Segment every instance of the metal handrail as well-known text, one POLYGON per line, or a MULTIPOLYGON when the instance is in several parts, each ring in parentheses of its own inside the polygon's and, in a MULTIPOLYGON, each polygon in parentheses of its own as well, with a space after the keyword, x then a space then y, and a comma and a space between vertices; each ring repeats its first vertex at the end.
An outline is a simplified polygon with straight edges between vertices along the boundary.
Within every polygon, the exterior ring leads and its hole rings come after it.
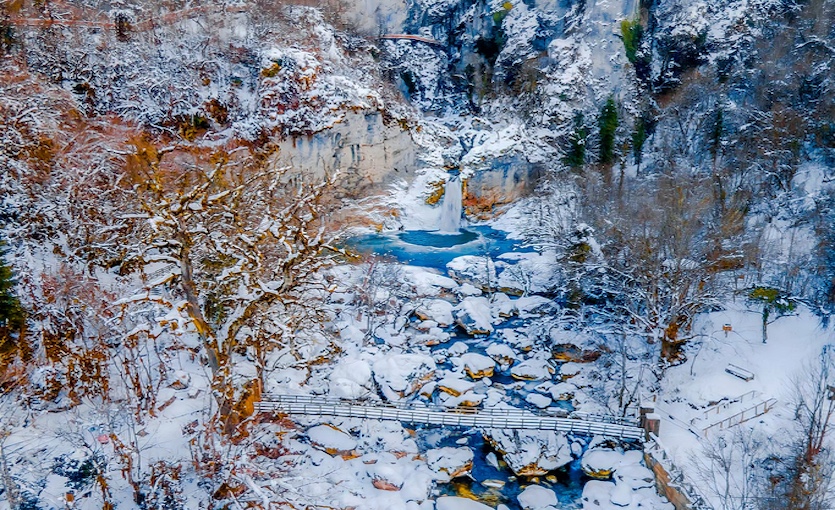
POLYGON ((255 404, 257 411, 277 411, 291 414, 379 419, 428 424, 492 428, 543 430, 553 430, 584 435, 599 435, 622 438, 643 440, 644 432, 642 428, 612 422, 586 420, 578 417, 564 418, 536 415, 527 411, 516 409, 488 409, 480 410, 465 408, 446 409, 441 407, 402 403, 360 402, 323 397, 316 397, 297 395, 267 395, 264 400, 255 404))

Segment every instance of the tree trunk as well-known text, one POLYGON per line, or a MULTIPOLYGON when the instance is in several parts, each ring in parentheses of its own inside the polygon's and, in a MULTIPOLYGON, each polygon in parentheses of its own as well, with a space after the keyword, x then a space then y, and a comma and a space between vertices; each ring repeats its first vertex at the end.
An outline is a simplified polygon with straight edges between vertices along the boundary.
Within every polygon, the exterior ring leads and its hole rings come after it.
POLYGON ((762 341, 764 344, 767 343, 767 333, 768 319, 770 315, 770 310, 768 306, 765 306, 763 310, 762 317, 762 341))
POLYGON ((2 479, 5 490, 6 498, 10 506, 11 510, 19 510, 21 503, 17 484, 12 477, 8 465, 4 448, 5 436, 0 441, 0 469, 2 472, 2 479))

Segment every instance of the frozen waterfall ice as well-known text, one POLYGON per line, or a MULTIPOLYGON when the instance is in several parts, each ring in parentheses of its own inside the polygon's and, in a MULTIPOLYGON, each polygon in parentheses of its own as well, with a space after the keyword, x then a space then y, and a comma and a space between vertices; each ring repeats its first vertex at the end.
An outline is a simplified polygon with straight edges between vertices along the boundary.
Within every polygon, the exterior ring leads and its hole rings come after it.
POLYGON ((458 176, 450 176, 445 185, 444 195, 442 204, 439 231, 446 233, 458 233, 460 228, 462 212, 462 185, 458 176))

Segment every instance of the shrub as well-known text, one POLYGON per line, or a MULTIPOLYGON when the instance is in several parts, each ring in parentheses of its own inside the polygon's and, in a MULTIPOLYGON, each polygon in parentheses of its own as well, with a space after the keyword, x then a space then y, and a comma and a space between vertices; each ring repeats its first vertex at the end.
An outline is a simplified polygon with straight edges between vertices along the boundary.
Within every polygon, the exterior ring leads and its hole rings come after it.
POLYGON ((621 32, 627 58, 631 64, 635 64, 637 60, 637 54, 643 34, 643 28, 640 24, 639 19, 633 20, 623 20, 621 23, 621 32))

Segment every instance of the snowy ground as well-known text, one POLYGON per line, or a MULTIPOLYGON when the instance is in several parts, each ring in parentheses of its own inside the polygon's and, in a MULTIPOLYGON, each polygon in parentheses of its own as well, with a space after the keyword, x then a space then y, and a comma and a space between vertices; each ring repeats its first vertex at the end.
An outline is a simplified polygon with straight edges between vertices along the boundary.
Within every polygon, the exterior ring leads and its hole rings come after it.
MULTIPOLYGON (((728 303, 728 310, 701 315, 694 331, 701 339, 701 347, 690 353, 687 363, 668 370, 662 384, 664 391, 659 395, 656 410, 662 417, 660 438, 663 445, 674 461, 694 483, 702 483, 697 465, 704 462, 705 446, 721 437, 727 438, 736 430, 750 437, 762 437, 777 444, 789 436, 796 422, 792 401, 796 380, 809 372, 824 347, 835 342, 832 330, 823 329, 818 318, 801 306, 796 314, 780 318, 768 327, 768 343, 762 343, 761 315, 758 311, 747 309, 744 302, 728 303), (718 423, 771 399, 776 401, 772 411, 725 430, 718 423), (725 372, 729 364, 734 364, 752 373, 754 378, 748 381, 725 372), (733 329, 726 335, 722 327, 727 324, 733 329)), ((702 493, 708 497, 716 497, 706 490, 702 493)))

